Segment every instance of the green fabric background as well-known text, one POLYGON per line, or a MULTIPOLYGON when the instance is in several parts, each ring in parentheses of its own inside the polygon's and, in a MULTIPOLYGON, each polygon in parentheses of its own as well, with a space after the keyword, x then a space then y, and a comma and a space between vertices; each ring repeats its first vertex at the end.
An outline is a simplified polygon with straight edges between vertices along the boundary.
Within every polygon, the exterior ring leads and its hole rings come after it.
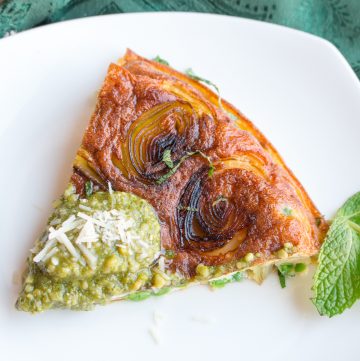
POLYGON ((270 22, 287 26, 315 34, 331 41, 345 56, 360 79, 360 0, 187 0, 51 0, 0 0, 0 38, 13 31, 17 32, 34 27, 64 20, 95 15, 131 12, 160 11, 190 11, 225 14, 270 22))

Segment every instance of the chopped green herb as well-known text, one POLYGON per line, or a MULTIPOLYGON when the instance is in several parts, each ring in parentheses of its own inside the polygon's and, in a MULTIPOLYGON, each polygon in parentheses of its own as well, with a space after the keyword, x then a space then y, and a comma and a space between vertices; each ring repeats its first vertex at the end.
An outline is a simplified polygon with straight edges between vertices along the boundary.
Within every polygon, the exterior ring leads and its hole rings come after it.
POLYGON ((290 263, 284 263, 277 266, 279 279, 280 284, 282 288, 285 288, 286 286, 286 277, 292 277, 295 275, 294 272, 294 265, 290 263))
POLYGON ((210 168, 208 174, 210 178, 213 175, 215 168, 209 156, 205 155, 202 151, 196 151, 192 152, 189 152, 181 158, 177 164, 171 168, 169 172, 161 176, 156 182, 157 184, 161 184, 164 182, 173 175, 184 161, 188 158, 194 155, 199 155, 206 159, 209 163, 210 168))
POLYGON ((360 192, 358 192, 345 202, 345 204, 338 211, 330 227, 320 251, 318 262, 318 267, 314 277, 314 283, 313 287, 314 295, 313 302, 321 315, 326 315, 330 317, 341 313, 346 309, 351 307, 360 297, 360 192))
POLYGON ((185 70, 185 74, 189 76, 191 78, 197 81, 202 82, 214 88, 216 91, 218 95, 218 100, 219 106, 222 110, 223 108, 220 93, 219 89, 216 84, 215 84, 209 80, 208 80, 197 75, 194 72, 191 68, 189 68, 185 70))
POLYGON ((209 281, 209 285, 214 288, 221 288, 225 287, 225 285, 229 283, 242 281, 244 277, 244 274, 241 272, 237 272, 235 273, 229 277, 225 277, 220 279, 212 280, 209 281))
POLYGON ((208 176, 211 177, 213 176, 215 169, 214 165, 211 163, 210 166, 208 173, 208 176))
POLYGON ((158 179, 157 179, 156 183, 158 184, 162 184, 164 182, 174 174, 180 166, 183 161, 189 157, 187 156, 185 156, 180 159, 180 160, 169 172, 163 175, 158 179))
POLYGON ((230 278, 223 278, 221 279, 220 279, 209 281, 209 285, 214 288, 221 288, 225 287, 225 285, 232 282, 232 279, 230 278))
POLYGON ((193 152, 189 152, 188 155, 190 156, 195 155, 199 155, 205 159, 209 162, 209 168, 208 175, 210 178, 214 174, 215 168, 212 162, 210 157, 205 154, 201 151, 195 151, 193 152))
POLYGON ((244 274, 241 272, 237 272, 233 274, 232 277, 233 280, 238 282, 243 280, 244 278, 244 274))
POLYGON ((89 181, 86 181, 85 186, 85 193, 87 197, 91 196, 93 192, 93 182, 91 180, 87 180, 89 181))
POLYGON ((166 294, 170 292, 171 288, 172 287, 165 287, 160 289, 156 292, 154 292, 154 296, 161 296, 166 294))
POLYGON ((285 276, 281 273, 279 269, 278 269, 277 273, 278 273, 279 280, 281 288, 285 288, 286 286, 286 281, 285 276))
POLYGON ((161 64, 169 66, 169 62, 162 58, 158 55, 156 57, 152 59, 152 60, 157 62, 161 64))
POLYGON ((175 256, 175 252, 172 250, 169 249, 165 250, 165 257, 169 259, 173 259, 175 256))
POLYGON ((138 292, 128 295, 127 298, 128 300, 135 301, 140 301, 144 300, 148 298, 152 295, 152 292, 150 291, 140 291, 142 292, 138 292))
POLYGON ((292 209, 288 207, 284 207, 282 210, 282 213, 287 216, 291 216, 292 214, 292 209))
POLYGON ((227 112, 226 113, 230 118, 230 119, 234 121, 238 120, 238 119, 234 114, 227 112))
POLYGON ((319 217, 317 217, 316 219, 315 217, 315 222, 317 227, 319 227, 321 225, 322 221, 323 220, 319 217))
POLYGON ((292 275, 294 269, 294 265, 290 263, 285 263, 277 266, 279 270, 283 275, 288 276, 292 275))
POLYGON ((168 168, 172 169, 174 166, 173 162, 171 158, 171 151, 170 149, 166 149, 163 154, 162 160, 166 165, 168 168))

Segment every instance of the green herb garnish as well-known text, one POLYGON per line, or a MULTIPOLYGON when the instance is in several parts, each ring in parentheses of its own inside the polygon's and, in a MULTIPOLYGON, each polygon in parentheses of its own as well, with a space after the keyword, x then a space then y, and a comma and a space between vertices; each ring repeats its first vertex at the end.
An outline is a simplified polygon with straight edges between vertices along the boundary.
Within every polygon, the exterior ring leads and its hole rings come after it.
POLYGON ((164 287, 158 290, 159 291, 154 292, 154 296, 161 296, 166 294, 170 292, 171 291, 171 287, 164 287))
POLYGON ((293 209, 292 211, 292 209, 288 207, 284 207, 282 210, 282 213, 287 216, 291 216, 292 214, 293 209))
POLYGON ((127 296, 127 299, 133 301, 141 301, 146 299, 150 297, 153 293, 150 291, 141 291, 139 292, 138 292, 131 294, 127 296))
POLYGON ((209 285, 214 288, 221 288, 225 287, 225 285, 232 282, 231 278, 224 278, 220 279, 209 281, 209 285))
POLYGON ((174 174, 180 166, 183 161, 189 157, 187 156, 185 156, 180 159, 180 160, 169 172, 163 175, 158 179, 157 179, 156 183, 158 184, 162 184, 164 182, 174 174))
POLYGON ((234 282, 238 282, 244 279, 244 274, 241 272, 237 272, 232 275, 232 276, 214 280, 210 280, 208 283, 211 287, 216 288, 221 288, 225 287, 226 284, 234 282))
POLYGON ((172 169, 174 166, 173 162, 171 158, 171 151, 170 149, 166 149, 163 154, 162 160, 166 165, 168 168, 172 169))
POLYGON ((337 213, 326 236, 325 240, 321 248, 318 261, 318 267, 314 277, 314 282, 313 289, 314 293, 313 302, 321 315, 326 315, 330 317, 341 313, 346 309, 351 307, 360 297, 360 191, 347 200, 337 213))
POLYGON ((290 263, 284 263, 277 266, 279 281, 282 289, 286 287, 286 278, 288 277, 292 277, 296 274, 293 273, 295 272, 294 265, 290 263))
POLYGON ((213 174, 215 170, 215 168, 209 156, 205 155, 202 151, 195 151, 193 152, 189 152, 180 159, 178 163, 171 168, 169 172, 161 176, 156 182, 157 184, 161 184, 164 182, 174 174, 178 169, 183 162, 188 158, 194 155, 199 155, 204 158, 209 162, 209 170, 208 174, 210 178, 213 174))
POLYGON ((279 281, 281 288, 285 288, 286 286, 286 281, 285 276, 281 273, 279 269, 277 271, 279 279, 279 281))
POLYGON ((157 62, 161 64, 169 66, 169 62, 162 58, 158 55, 156 57, 152 59, 152 60, 157 62))
POLYGON ((185 70, 185 74, 187 75, 191 78, 197 81, 202 82, 214 88, 216 91, 218 95, 218 100, 219 106, 222 110, 223 108, 221 100, 220 91, 217 85, 212 82, 211 81, 199 76, 196 74, 194 72, 191 68, 189 68, 185 70))
POLYGON ((230 118, 231 120, 236 121, 238 120, 237 116, 236 116, 233 114, 229 112, 226 112, 226 113, 230 118))
POLYGON ((86 181, 85 186, 85 193, 87 197, 91 196, 93 192, 93 182, 91 180, 87 180, 89 181, 86 181))
POLYGON ((211 177, 213 176, 215 169, 214 165, 212 164, 214 163, 210 163, 209 171, 208 172, 208 176, 211 177))
POLYGON ((238 282, 243 280, 244 278, 244 274, 241 272, 237 272, 233 274, 232 277, 233 281, 237 281, 238 282))
POLYGON ((175 256, 175 251, 168 249, 166 249, 165 252, 165 257, 169 259, 173 259, 175 256))

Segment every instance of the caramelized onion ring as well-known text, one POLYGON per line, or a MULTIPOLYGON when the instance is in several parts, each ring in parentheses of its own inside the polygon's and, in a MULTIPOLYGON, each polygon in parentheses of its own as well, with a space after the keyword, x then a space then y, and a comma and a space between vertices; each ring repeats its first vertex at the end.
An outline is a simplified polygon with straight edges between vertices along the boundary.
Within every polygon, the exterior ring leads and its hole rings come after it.
POLYGON ((259 181, 264 179, 265 175, 260 169, 260 161, 256 159, 251 163, 240 157, 225 159, 215 164, 215 172, 212 177, 208 177, 208 168, 204 167, 192 175, 181 196, 176 215, 176 219, 180 236, 180 249, 195 251, 205 256, 216 256, 235 251, 241 243, 246 238, 247 230, 251 223, 253 199, 248 198, 257 194, 259 181))
POLYGON ((201 137, 202 127, 200 123, 203 121, 189 103, 180 101, 175 101, 158 105, 143 114, 135 121, 130 125, 125 142, 121 144, 121 159, 118 159, 113 153, 112 158, 113 163, 122 173, 127 179, 135 179, 145 184, 150 184, 154 183, 163 175, 169 171, 169 167, 162 161, 165 150, 170 151, 172 161, 177 162, 188 152, 196 150, 203 150, 213 144, 201 144, 201 137))

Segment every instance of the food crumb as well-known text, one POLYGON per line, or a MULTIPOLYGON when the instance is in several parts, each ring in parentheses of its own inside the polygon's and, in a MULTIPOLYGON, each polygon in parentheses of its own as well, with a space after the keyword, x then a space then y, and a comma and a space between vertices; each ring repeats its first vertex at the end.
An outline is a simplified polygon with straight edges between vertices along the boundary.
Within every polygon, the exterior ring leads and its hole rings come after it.
POLYGON ((213 324, 217 321, 216 320, 215 318, 210 316, 210 317, 198 315, 195 315, 191 317, 191 319, 192 321, 201 323, 206 324, 213 324))
POLYGON ((149 333, 151 336, 154 342, 159 345, 161 343, 161 339, 160 334, 158 327, 154 326, 150 328, 149 329, 149 333))

